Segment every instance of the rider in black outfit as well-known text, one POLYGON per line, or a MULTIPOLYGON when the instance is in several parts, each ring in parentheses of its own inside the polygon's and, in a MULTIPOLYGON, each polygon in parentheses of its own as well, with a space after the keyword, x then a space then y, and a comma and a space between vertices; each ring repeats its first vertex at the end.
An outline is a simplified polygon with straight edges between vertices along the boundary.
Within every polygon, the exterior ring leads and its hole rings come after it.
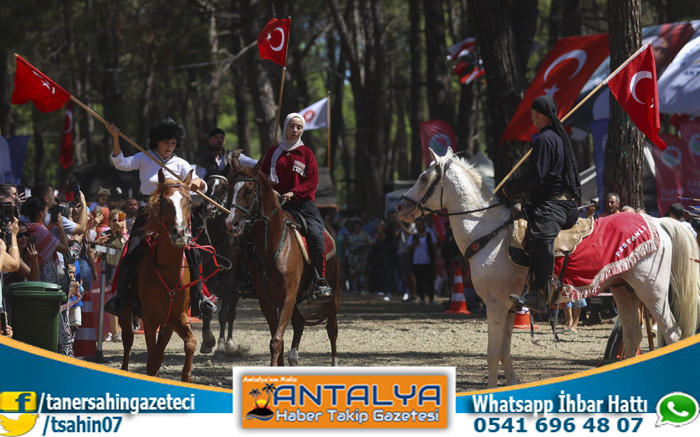
POLYGON ((545 311, 552 298, 549 288, 553 271, 554 259, 553 247, 555 238, 560 230, 570 229, 576 222, 578 215, 577 205, 581 198, 581 189, 575 157, 569 138, 557 116, 556 102, 550 96, 540 96, 532 103, 531 116, 534 125, 540 130, 540 134, 535 141, 529 167, 521 176, 510 181, 504 185, 501 194, 507 197, 518 193, 529 192, 530 204, 526 205, 528 220, 530 267, 534 279, 527 293, 522 296, 510 294, 510 298, 518 303, 539 311, 545 311))

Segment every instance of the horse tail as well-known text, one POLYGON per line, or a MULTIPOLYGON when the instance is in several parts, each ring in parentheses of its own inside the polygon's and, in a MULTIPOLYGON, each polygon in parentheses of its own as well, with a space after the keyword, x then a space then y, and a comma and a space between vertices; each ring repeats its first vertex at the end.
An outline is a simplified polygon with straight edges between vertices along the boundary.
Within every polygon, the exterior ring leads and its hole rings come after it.
POLYGON ((683 340, 695 334, 698 321, 698 294, 700 283, 700 277, 698 265, 693 261, 698 255, 698 244, 689 231, 678 220, 671 218, 661 218, 659 223, 672 240, 672 260, 670 284, 670 298, 671 310, 681 330, 683 340))

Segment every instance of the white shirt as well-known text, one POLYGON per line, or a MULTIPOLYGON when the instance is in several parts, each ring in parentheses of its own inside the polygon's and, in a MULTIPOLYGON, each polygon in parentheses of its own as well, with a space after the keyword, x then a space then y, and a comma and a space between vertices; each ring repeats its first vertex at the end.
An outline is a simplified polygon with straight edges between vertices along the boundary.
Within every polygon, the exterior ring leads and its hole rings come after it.
MULTIPOLYGON (((117 156, 111 156, 112 161, 117 169, 124 171, 138 170, 141 183, 140 188, 140 192, 145 195, 150 195, 157 189, 158 183, 158 172, 161 168, 157 163, 141 151, 132 156, 126 157, 121 153, 117 156)), ((185 160, 176 156, 171 156, 168 160, 163 160, 156 151, 148 151, 149 155, 153 156, 176 174, 183 180, 187 177, 189 171, 193 170, 192 166, 185 160)), ((175 179, 170 172, 164 170, 163 172, 166 178, 175 179)), ((203 191, 206 191, 206 185, 203 191)), ((193 174, 193 178, 197 175, 193 174)))
POLYGON ((426 236, 421 238, 416 234, 412 234, 409 238, 408 245, 412 244, 417 238, 419 244, 414 248, 413 257, 413 264, 430 264, 430 256, 429 247, 427 241, 428 235, 430 237, 434 248, 436 243, 435 235, 428 229, 426 229, 426 236))
MULTIPOLYGON (((242 166, 253 168, 258 162, 256 159, 249 157, 242 153, 239 154, 238 160, 242 166)), ((225 167, 227 163, 222 157, 226 154, 222 153, 221 155, 215 158, 217 165, 217 170, 222 171, 225 167)), ((204 179, 206 175, 206 169, 203 167, 195 166, 197 175, 199 178, 204 179)))

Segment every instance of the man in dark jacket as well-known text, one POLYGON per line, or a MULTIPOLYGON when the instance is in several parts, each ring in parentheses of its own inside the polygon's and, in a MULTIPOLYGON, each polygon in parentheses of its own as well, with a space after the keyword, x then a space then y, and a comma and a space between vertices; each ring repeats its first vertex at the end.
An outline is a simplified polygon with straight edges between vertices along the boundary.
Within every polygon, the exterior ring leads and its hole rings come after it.
POLYGON ((541 131, 534 143, 529 168, 519 177, 506 183, 500 193, 506 197, 529 191, 530 204, 526 205, 528 220, 530 267, 533 279, 529 289, 523 296, 511 295, 511 299, 518 303, 539 311, 546 311, 547 305, 555 301, 549 290, 553 271, 554 259, 553 247, 555 238, 560 230, 569 229, 576 223, 578 215, 577 205, 581 197, 581 189, 575 157, 569 138, 558 117, 556 103, 550 96, 540 96, 532 103, 531 116, 534 125, 541 131))

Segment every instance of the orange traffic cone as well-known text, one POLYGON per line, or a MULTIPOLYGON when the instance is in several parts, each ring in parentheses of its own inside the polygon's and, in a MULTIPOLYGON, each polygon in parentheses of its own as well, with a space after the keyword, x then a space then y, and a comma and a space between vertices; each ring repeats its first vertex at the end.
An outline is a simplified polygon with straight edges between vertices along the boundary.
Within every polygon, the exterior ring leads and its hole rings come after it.
POLYGON ((467 309, 462 276, 461 269, 457 266, 453 279, 453 290, 451 296, 449 309, 445 312, 448 314, 472 314, 467 309))
MULTIPOLYGON (((519 311, 515 313, 514 326, 515 329, 529 329, 531 321, 531 315, 528 309, 527 310, 519 311)), ((539 326, 533 324, 533 329, 539 329, 539 326)))
POLYGON ((73 347, 74 349, 74 356, 77 358, 94 358, 96 355, 96 339, 91 298, 92 293, 88 292, 83 294, 81 312, 81 324, 76 333, 73 347))

